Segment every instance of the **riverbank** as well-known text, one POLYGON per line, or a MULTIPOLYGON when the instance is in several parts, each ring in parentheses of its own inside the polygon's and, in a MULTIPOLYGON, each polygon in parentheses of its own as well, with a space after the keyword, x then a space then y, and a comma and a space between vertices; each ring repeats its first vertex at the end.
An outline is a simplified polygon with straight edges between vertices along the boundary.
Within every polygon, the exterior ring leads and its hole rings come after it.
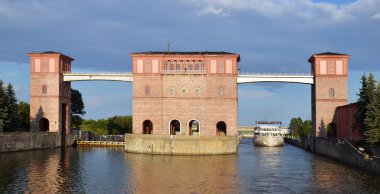
MULTIPOLYGON (((24 151, 28 150, 43 149, 61 147, 62 143, 62 137, 59 133, 39 132, 2 132, 0 135, 0 153, 3 152, 24 151)), ((65 136, 64 142, 65 146, 72 146, 74 142, 77 138, 77 134, 69 134, 65 136)))
MULTIPOLYGON (((375 174, 380 175, 380 158, 372 155, 367 152, 358 150, 353 144, 348 141, 343 139, 327 138, 321 138, 305 138, 301 140, 285 138, 285 142, 292 145, 305 149, 314 153, 329 157, 341 162, 352 166, 356 168, 368 171, 375 174)), ((377 149, 376 152, 371 153, 378 153, 377 149)))

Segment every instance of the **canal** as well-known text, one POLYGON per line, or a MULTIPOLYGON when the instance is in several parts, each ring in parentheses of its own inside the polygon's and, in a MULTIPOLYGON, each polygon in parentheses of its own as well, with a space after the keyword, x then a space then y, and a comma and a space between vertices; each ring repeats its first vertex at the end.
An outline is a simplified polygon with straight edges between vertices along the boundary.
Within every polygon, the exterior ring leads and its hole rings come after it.
POLYGON ((0 153, 0 193, 30 192, 43 193, 83 192, 88 193, 226 193, 362 193, 380 193, 380 177, 338 163, 333 160, 320 156, 312 154, 306 151, 287 144, 283 147, 253 147, 251 139, 243 139, 237 155, 201 156, 170 156, 133 154, 125 153, 122 149, 110 148, 76 148, 41 150, 24 152, 0 153))

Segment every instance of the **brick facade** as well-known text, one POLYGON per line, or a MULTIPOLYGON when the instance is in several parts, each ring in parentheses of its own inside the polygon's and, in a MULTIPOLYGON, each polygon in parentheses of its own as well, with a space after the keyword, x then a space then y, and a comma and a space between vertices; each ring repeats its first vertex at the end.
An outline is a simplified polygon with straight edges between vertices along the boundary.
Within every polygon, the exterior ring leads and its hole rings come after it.
POLYGON ((173 134, 190 135, 213 136, 220 134, 224 135, 224 131, 218 133, 217 126, 217 122, 224 122, 226 126, 226 131, 227 135, 236 135, 237 127, 237 64, 239 60, 239 55, 231 53, 221 52, 187 53, 189 52, 147 52, 145 53, 135 53, 131 54, 133 62, 133 133, 137 134, 146 133, 144 121, 150 121, 153 125, 153 129, 151 133, 165 135, 173 134), (179 121, 180 125, 180 130, 171 134, 172 127, 171 122, 175 120, 179 121), (190 126, 192 120, 199 123, 199 130, 194 131, 194 125, 190 126))
POLYGON ((73 59, 65 55, 54 52, 42 52, 40 53, 28 53, 30 60, 30 107, 31 127, 31 131, 37 131, 60 132, 65 131, 65 133, 69 133, 71 94, 71 86, 69 82, 63 82, 63 72, 71 72, 71 63, 73 59))
POLYGON ((311 56, 309 60, 314 78, 314 83, 312 86, 312 111, 313 135, 320 137, 326 137, 329 130, 335 130, 336 126, 333 121, 336 108, 348 103, 348 63, 349 55, 333 53, 322 53, 311 56))

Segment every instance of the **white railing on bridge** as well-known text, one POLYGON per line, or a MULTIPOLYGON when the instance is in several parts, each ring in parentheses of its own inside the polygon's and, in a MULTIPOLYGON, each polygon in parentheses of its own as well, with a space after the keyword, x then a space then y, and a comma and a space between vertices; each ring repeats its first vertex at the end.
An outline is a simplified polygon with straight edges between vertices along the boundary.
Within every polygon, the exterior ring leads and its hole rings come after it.
POLYGON ((237 82, 238 84, 247 83, 268 82, 279 82, 294 83, 309 84, 313 84, 314 82, 314 77, 312 74, 308 73, 304 73, 300 74, 300 73, 295 74, 283 73, 254 73, 256 74, 248 73, 240 73, 237 78, 237 82))
POLYGON ((90 73, 78 72, 72 72, 68 73, 68 72, 63 74, 63 81, 98 81, 96 80, 103 81, 115 81, 132 82, 133 80, 132 73, 128 72, 101 72, 93 73, 95 72, 90 73))
POLYGON ((162 70, 162 74, 206 74, 206 70, 162 70))

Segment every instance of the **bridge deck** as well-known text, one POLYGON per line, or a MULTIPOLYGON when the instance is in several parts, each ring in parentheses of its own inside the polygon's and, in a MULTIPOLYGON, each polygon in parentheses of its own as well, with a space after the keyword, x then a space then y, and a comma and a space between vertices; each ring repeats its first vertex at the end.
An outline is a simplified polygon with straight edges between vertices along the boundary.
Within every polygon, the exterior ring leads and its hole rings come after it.
MULTIPOLYGON (((269 82, 280 82, 293 83, 310 84, 314 84, 314 76, 310 74, 239 74, 237 77, 237 83, 240 84, 246 83, 269 82)), ((98 80, 109 81, 114 81, 133 82, 133 78, 132 73, 64 73, 63 76, 64 81, 94 81, 98 80)))

